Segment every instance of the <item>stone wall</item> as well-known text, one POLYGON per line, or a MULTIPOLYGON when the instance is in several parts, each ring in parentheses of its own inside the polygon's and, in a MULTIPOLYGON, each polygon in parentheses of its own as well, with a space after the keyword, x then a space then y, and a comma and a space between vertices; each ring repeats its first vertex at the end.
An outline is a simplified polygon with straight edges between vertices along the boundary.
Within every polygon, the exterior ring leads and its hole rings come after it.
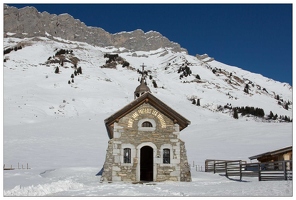
POLYGON ((174 123, 173 120, 162 114, 148 103, 144 103, 136 109, 127 114, 116 123, 114 123, 114 138, 109 141, 104 167, 104 171, 102 177, 102 181, 139 181, 140 167, 140 151, 143 146, 149 146, 153 148, 153 166, 154 181, 191 181, 191 179, 184 142, 179 139, 179 125, 174 123), (131 163, 123 163, 123 148, 131 148, 131 163), (164 147, 170 149, 170 164, 163 164, 163 152, 164 147), (154 127, 141 127, 141 124, 145 121, 149 121, 154 127))
POLYGON ((181 156, 180 154, 181 159, 180 163, 181 169, 181 173, 180 175, 181 181, 187 182, 191 182, 191 176, 190 167, 188 163, 186 150, 185 148, 185 144, 182 140, 180 146, 181 146, 180 150, 181 156))

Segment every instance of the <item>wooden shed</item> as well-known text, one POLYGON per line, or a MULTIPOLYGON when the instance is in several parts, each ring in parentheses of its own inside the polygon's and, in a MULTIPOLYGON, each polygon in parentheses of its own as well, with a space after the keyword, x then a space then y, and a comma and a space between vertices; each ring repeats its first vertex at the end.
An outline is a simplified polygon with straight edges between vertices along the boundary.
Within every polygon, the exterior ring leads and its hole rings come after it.
POLYGON ((292 146, 290 146, 280 149, 268 152, 267 152, 253 156, 249 157, 250 161, 251 160, 257 159, 260 162, 272 162, 279 161, 292 160, 292 146))

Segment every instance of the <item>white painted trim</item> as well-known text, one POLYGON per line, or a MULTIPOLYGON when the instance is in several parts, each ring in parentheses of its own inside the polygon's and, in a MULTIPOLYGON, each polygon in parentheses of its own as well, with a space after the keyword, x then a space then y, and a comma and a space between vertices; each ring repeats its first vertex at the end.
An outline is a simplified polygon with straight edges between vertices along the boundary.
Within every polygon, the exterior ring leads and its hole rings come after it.
POLYGON ((134 145, 132 144, 122 144, 121 147, 120 157, 121 165, 124 166, 133 166, 133 162, 135 157, 136 157, 136 150, 134 145), (126 148, 130 148, 131 150, 131 163, 124 163, 123 154, 124 156, 124 149, 126 148))
POLYGON ((157 153, 157 148, 155 144, 151 142, 145 142, 140 144, 136 147, 137 155, 136 154, 138 162, 137 164, 136 173, 136 180, 139 181, 140 181, 140 156, 141 148, 145 146, 148 146, 152 148, 153 150, 153 181, 156 181, 157 171, 156 157, 157 153))
POLYGON ((163 144, 162 146, 161 144, 160 153, 160 157, 161 159, 160 166, 169 166, 171 167, 173 163, 172 164, 173 158, 173 149, 171 144, 163 144), (163 149, 169 149, 170 151, 170 162, 169 164, 165 163, 163 163, 163 149))
POLYGON ((155 131, 156 129, 156 123, 154 119, 149 118, 145 118, 138 121, 138 131, 155 131), (151 123, 152 125, 152 127, 142 127, 143 122, 144 122, 147 121, 151 123))

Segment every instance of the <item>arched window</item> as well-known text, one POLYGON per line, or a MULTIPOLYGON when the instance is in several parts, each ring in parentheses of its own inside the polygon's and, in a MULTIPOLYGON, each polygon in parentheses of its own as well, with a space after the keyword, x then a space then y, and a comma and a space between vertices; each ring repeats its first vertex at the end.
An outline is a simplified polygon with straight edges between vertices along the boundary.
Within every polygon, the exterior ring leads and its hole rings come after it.
POLYGON ((145 131, 149 132, 147 131, 151 132, 156 130, 156 124, 154 120, 153 119, 145 118, 138 121, 138 130, 141 131, 145 131))
POLYGON ((163 150, 163 163, 166 164, 170 164, 170 149, 166 148, 164 149, 163 150))
POLYGON ((124 163, 131 163, 131 149, 129 148, 124 148, 123 157, 123 159, 124 163))
POLYGON ((151 122, 146 121, 142 123, 142 127, 153 127, 151 122))

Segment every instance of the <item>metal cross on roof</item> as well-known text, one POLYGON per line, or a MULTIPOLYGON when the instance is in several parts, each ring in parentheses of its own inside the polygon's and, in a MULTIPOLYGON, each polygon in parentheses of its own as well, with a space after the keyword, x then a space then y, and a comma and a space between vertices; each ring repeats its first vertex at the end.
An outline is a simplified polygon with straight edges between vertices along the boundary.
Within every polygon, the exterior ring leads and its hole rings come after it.
POLYGON ((144 67, 146 67, 146 65, 144 65, 144 63, 140 66, 142 66, 142 73, 144 73, 144 67))
POLYGON ((142 78, 140 79, 144 80, 146 77, 144 71, 144 67, 146 67, 146 65, 144 65, 144 63, 141 65, 142 69, 142 78))

